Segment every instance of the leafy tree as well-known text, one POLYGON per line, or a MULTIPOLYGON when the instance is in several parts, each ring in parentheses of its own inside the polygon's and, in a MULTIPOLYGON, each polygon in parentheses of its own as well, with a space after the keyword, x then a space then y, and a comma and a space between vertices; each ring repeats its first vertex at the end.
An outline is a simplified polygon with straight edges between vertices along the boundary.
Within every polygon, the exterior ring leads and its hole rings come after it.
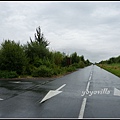
POLYGON ((119 56, 116 58, 116 62, 119 63, 120 63, 120 56, 119 56))
POLYGON ((54 52, 53 56, 54 58, 54 63, 57 65, 61 65, 63 59, 63 55, 59 52, 54 52))
POLYGON ((15 71, 19 74, 23 74, 22 73, 24 70, 27 63, 27 60, 24 52, 22 46, 18 43, 13 42, 15 41, 5 40, 6 41, 1 44, 0 59, 0 69, 2 70, 15 71))
POLYGON ((71 54, 72 65, 74 63, 78 63, 80 59, 79 58, 79 57, 75 51, 73 54, 71 54))
MULTIPOLYGON (((46 47, 50 44, 49 43, 45 38, 44 35, 41 31, 40 25, 37 29, 36 27, 35 40, 36 42, 40 44, 38 45, 41 45, 45 47, 46 47)), ((30 41, 33 42, 31 38, 30 37, 30 41)))
POLYGON ((30 43, 28 42, 27 41, 27 45, 24 46, 25 52, 28 58, 29 58, 29 62, 32 63, 34 63, 34 60, 37 58, 41 58, 42 59, 49 56, 49 49, 46 47, 50 44, 49 43, 44 37, 43 33, 41 33, 41 30, 39 26, 36 30, 35 36, 35 40, 33 41, 30 37, 30 43))
POLYGON ((72 58, 67 55, 65 55, 63 54, 62 67, 68 66, 72 64, 72 61, 71 63, 72 60, 70 59, 72 58))
POLYGON ((81 61, 85 62, 85 61, 83 54, 80 58, 81 61))
POLYGON ((90 65, 90 61, 87 59, 85 62, 86 65, 90 65))
POLYGON ((115 58, 113 57, 111 58, 107 61, 108 64, 115 63, 115 58))

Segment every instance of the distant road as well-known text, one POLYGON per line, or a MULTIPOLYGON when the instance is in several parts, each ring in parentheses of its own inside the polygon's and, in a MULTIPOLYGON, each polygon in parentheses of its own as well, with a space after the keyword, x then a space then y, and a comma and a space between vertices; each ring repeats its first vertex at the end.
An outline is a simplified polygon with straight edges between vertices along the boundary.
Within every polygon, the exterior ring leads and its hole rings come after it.
POLYGON ((120 92, 119 94, 120 86, 120 78, 119 78, 112 74, 100 68, 95 65, 91 65, 91 66, 84 68, 60 78, 56 78, 56 79, 52 81, 36 80, 13 80, 6 81, 8 80, 0 80, 0 118, 120 118, 120 92))

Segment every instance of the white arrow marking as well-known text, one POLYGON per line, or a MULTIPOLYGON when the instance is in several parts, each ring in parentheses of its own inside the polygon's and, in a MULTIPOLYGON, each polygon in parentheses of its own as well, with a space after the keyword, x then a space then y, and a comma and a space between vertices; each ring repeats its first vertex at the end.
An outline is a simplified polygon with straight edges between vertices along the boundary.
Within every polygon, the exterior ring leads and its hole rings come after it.
POLYGON ((58 91, 63 88, 66 84, 63 84, 62 86, 55 90, 58 91))
POLYGON ((120 90, 119 90, 116 88, 114 88, 114 95, 116 96, 120 96, 120 90))
POLYGON ((44 97, 40 103, 41 103, 46 100, 62 92, 63 91, 58 91, 50 90, 45 97, 44 97))
POLYGON ((41 103, 46 100, 61 93, 63 91, 58 91, 63 88, 66 84, 65 84, 63 85, 57 89, 55 90, 50 90, 42 100, 40 103, 41 103))

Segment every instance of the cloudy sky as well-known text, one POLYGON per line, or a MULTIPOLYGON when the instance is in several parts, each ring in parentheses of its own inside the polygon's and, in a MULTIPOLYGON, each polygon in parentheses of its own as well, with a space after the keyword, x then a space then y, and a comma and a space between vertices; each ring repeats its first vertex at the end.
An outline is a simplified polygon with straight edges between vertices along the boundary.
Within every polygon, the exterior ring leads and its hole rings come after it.
POLYGON ((6 39, 17 41, 15 42, 20 41, 21 44, 26 44, 30 37, 34 40, 34 35, 36 31, 36 28, 40 26, 43 33, 46 39, 50 42, 49 49, 51 50, 64 52, 68 55, 76 51, 80 55, 84 55, 85 59, 89 59, 92 62, 99 62, 102 60, 110 59, 108 58, 113 57, 120 56, 120 2, 109 1, 109 2, 82 2, 63 2, 58 1, 54 2, 50 1, 51 2, 45 1, 40 2, 38 1, 34 2, 34 1, 30 2, 18 1, 14 2, 10 1, 11 2, 0 2, 0 44, 6 39))

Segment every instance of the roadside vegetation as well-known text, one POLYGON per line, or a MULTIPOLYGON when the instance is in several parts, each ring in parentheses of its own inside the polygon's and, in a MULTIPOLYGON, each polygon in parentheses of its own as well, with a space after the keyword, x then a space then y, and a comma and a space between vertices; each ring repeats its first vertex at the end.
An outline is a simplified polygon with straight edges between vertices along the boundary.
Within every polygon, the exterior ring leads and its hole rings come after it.
POLYGON ((113 57, 108 60, 102 61, 99 63, 97 65, 106 70, 114 74, 119 77, 120 77, 120 56, 116 57, 113 57))
POLYGON ((50 51, 48 47, 50 43, 48 42, 41 31, 41 29, 39 26, 37 29, 36 27, 36 32, 33 41, 30 37, 30 42, 26 42, 28 43, 24 45, 22 45, 18 42, 17 44, 14 40, 4 40, 0 47, 0 78, 14 78, 23 76, 25 77, 29 76, 34 77, 50 77, 62 75, 76 70, 79 68, 83 68, 89 65, 91 65, 91 63, 89 60, 85 60, 83 54, 82 56, 78 56, 76 52, 72 53, 71 55, 67 55, 58 51, 50 51))

